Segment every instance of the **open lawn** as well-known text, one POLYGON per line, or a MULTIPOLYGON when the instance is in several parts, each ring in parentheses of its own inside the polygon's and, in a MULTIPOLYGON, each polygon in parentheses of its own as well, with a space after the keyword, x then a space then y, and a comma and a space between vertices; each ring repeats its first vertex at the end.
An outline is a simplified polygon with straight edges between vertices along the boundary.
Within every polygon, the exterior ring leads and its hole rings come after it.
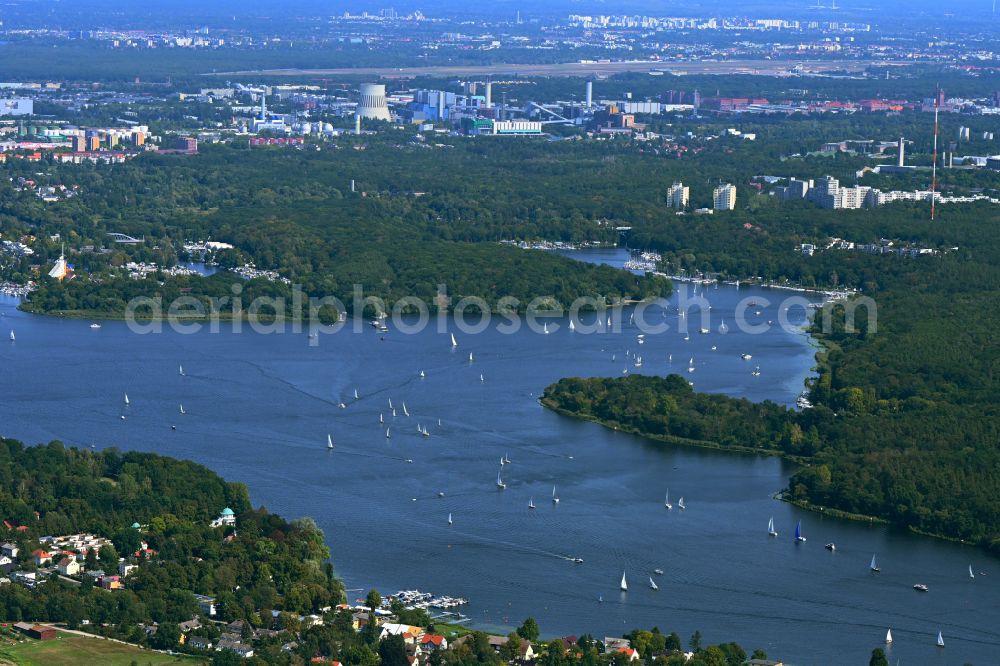
POLYGON ((46 641, 40 641, 29 638, 14 644, 8 637, 4 637, 0 643, 0 664, 16 664, 22 666, 50 666, 55 663, 64 666, 91 666, 98 663, 104 666, 128 666, 134 662, 141 666, 171 664, 184 664, 188 666, 207 663, 205 661, 192 657, 171 656, 111 641, 68 634, 60 632, 57 639, 46 641))

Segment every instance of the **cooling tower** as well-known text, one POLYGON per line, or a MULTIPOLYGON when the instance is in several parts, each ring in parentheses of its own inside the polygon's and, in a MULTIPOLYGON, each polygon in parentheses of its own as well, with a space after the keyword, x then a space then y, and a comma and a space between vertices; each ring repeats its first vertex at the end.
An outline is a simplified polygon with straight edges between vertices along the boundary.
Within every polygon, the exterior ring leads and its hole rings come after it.
POLYGON ((391 117, 387 105, 385 95, 385 86, 380 84, 360 84, 357 111, 358 116, 367 119, 390 121, 391 117))

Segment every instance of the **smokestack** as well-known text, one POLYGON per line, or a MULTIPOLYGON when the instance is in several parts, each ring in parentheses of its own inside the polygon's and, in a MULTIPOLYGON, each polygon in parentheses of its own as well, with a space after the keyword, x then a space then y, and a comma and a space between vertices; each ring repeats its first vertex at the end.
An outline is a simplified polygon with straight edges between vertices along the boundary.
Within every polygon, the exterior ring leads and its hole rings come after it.
POLYGON ((445 91, 437 91, 437 119, 439 122, 444 120, 445 102, 445 98, 446 94, 445 91))
POLYGON ((356 114, 355 119, 355 125, 354 132, 357 136, 361 134, 361 114, 356 114))
POLYGON ((353 194, 356 190, 355 189, 355 180, 353 179, 352 178, 350 182, 351 191, 353 194))
POLYGON ((586 106, 588 109, 592 107, 593 97, 593 81, 586 81, 586 106))
POLYGON ((898 160, 897 164, 900 168, 904 166, 905 154, 905 149, 904 138, 900 137, 898 144, 898 160))
POLYGON ((488 80, 485 85, 485 106, 487 109, 492 108, 492 82, 488 80))

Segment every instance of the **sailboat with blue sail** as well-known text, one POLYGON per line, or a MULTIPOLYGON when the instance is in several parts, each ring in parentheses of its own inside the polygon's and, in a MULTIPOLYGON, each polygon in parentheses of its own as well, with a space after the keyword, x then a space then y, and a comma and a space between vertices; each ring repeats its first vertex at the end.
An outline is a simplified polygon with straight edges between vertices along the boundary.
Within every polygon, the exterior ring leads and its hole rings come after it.
POLYGON ((798 521, 796 527, 795 534, 795 538, 796 542, 806 542, 806 537, 802 536, 801 525, 801 521, 798 521))

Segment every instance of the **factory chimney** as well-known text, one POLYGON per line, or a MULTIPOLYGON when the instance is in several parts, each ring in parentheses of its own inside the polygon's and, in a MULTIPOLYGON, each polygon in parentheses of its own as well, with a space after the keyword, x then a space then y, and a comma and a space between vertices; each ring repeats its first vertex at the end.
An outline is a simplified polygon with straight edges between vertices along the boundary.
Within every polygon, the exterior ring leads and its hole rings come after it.
POLYGON ((905 162, 905 147, 904 138, 900 137, 898 144, 898 149, 897 166, 903 167, 905 162))
POLYGON ((586 106, 588 109, 592 107, 593 99, 593 81, 586 81, 586 106))

